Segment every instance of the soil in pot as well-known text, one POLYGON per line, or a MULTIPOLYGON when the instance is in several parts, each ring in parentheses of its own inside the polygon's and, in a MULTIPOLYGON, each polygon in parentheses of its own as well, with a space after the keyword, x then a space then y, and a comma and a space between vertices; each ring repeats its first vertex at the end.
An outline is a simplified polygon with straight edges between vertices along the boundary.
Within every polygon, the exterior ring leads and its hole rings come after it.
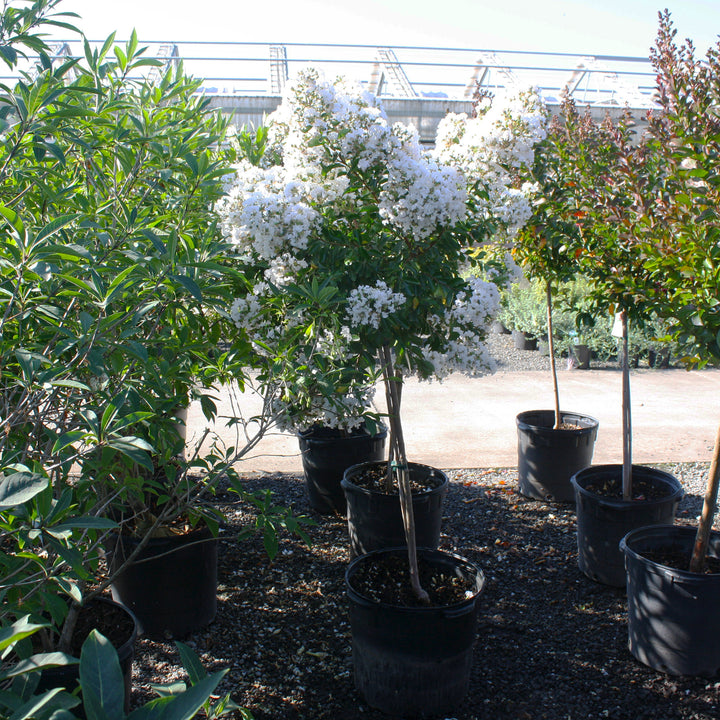
MULTIPOLYGON (((347 515, 351 557, 382 548, 405 545, 405 536, 397 487, 393 486, 388 494, 384 482, 388 466, 387 462, 376 462, 359 464, 346 469, 342 482, 347 501, 347 515)), ((416 529, 417 546, 436 548, 440 537, 443 504, 449 485, 447 476, 438 469, 416 463, 409 463, 410 480, 412 488, 412 498, 416 529)))
POLYGON ((697 529, 687 526, 650 526, 633 530, 622 539, 621 547, 626 557, 628 609, 628 645, 633 656, 641 662, 659 671, 674 675, 713 677, 720 673, 720 572, 720 533, 711 532, 707 573, 690 573, 687 568, 697 529), (685 566, 680 569, 671 566, 677 563, 685 566))
MULTIPOLYGON (((187 533, 155 538, 151 538, 133 562, 118 575, 112 585, 113 598, 130 609, 137 617, 142 633, 150 637, 163 637, 182 638, 211 622, 215 616, 217 604, 217 584, 218 540, 206 526, 187 533)), ((125 558, 130 556, 140 542, 138 538, 126 536, 113 536, 108 544, 109 564, 111 571, 119 567, 125 558)))
POLYGON ((436 607, 453 605, 465 600, 477 591, 476 578, 469 574, 458 573, 455 568, 439 566, 426 555, 418 556, 418 567, 420 584, 429 595, 429 603, 422 603, 413 592, 410 583, 409 566, 406 553, 385 553, 377 556, 374 562, 361 564, 352 578, 352 587, 361 595, 373 601, 405 607, 436 607))
MULTIPOLYGON (((128 609, 108 598, 103 596, 89 599, 79 612, 71 640, 70 655, 79 659, 83 643, 94 628, 108 639, 117 651, 124 680, 125 692, 125 711, 129 712, 132 689, 132 663, 134 655, 134 646, 138 633, 138 625, 132 613, 128 609)), ((46 669, 42 672, 37 692, 41 692, 52 688, 63 687, 70 693, 77 688, 79 680, 79 665, 70 665, 46 669)), ((74 713, 82 713, 81 709, 75 708, 74 713)))
POLYGON ((560 412, 561 426, 554 429, 555 415, 554 410, 533 410, 518 414, 516 419, 518 438, 518 477, 520 493, 528 497, 549 502, 574 502, 575 496, 570 479, 575 473, 591 464, 599 425, 596 419, 586 415, 570 412, 560 412))
POLYGON ((382 427, 373 435, 364 428, 357 429, 348 434, 334 428, 322 427, 314 427, 298 436, 309 503, 314 510, 322 514, 346 514, 346 500, 341 484, 344 471, 350 466, 364 462, 380 461, 384 458, 387 429, 382 427))
POLYGON ((571 480, 575 490, 577 523, 578 564, 583 573, 596 582, 617 587, 624 587, 626 583, 625 562, 620 546, 621 539, 630 531, 648 525, 673 524, 678 505, 683 495, 682 487, 675 477, 659 469, 636 465, 632 465, 633 499, 625 501, 622 496, 622 465, 609 464, 588 467, 575 474, 571 480))
POLYGON ((405 547, 377 551, 355 558, 346 571, 346 585, 350 606, 355 686, 368 704, 395 717, 435 717, 450 710, 462 700, 468 688, 477 623, 477 600, 484 586, 484 576, 476 566, 459 556, 424 548, 417 549, 425 588, 438 605, 420 606, 406 594, 399 605, 372 597, 392 598, 398 584, 407 585, 407 560, 405 547), (387 581, 391 587, 382 590, 387 581))

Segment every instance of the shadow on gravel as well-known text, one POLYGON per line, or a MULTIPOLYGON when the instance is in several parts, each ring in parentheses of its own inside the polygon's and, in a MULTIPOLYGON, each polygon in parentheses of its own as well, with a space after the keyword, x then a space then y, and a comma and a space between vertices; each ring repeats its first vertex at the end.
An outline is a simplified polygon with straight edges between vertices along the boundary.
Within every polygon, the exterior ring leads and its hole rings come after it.
MULTIPOLYGON (((438 720, 569 720, 609 718, 616 720, 710 720, 718 716, 720 680, 665 677, 636 662, 627 649, 625 591, 596 585, 577 569, 574 508, 528 500, 515 493, 516 473, 510 470, 453 471, 443 521, 441 548, 456 552, 479 564, 488 578, 480 601, 478 634, 470 692, 457 708, 438 720)), ((365 706, 355 691, 352 678, 351 646, 343 577, 349 557, 345 518, 317 516, 310 511, 301 479, 279 475, 248 481, 249 487, 270 487, 279 504, 292 504, 296 512, 312 515, 318 522, 310 549, 297 540, 284 539, 274 563, 268 560, 259 537, 235 543, 234 536, 255 520, 252 509, 226 501, 228 521, 222 544, 218 614, 214 622, 189 640, 210 668, 231 668, 220 690, 231 691, 236 702, 251 709, 257 720, 388 720, 386 716, 365 706)), ((172 645, 142 640, 136 667, 136 678, 144 682, 167 681, 162 675, 171 672, 172 645)), ((683 500, 693 520, 695 499, 683 500)))

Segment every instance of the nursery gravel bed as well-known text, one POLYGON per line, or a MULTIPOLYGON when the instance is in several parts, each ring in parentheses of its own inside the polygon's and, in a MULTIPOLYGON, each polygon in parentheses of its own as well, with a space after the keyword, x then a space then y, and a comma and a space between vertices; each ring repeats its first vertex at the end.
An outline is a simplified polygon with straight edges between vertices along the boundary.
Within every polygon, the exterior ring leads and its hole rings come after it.
MULTIPOLYGON (((709 720, 720 715, 720 679, 674 678, 654 671, 635 661, 627 649, 625 591, 594 584, 577 567, 574 507, 526 499, 516 493, 516 469, 449 470, 451 482, 444 512, 441 548, 466 556, 483 570, 488 581, 480 600, 478 631, 469 694, 447 717, 458 720, 547 719, 709 720)), ((274 562, 267 560, 260 538, 236 541, 237 532, 254 522, 254 512, 228 495, 218 499, 227 516, 220 551, 218 614, 211 624, 188 639, 208 669, 230 668, 221 688, 260 720, 377 720, 388 717, 367 707, 354 690, 344 574, 349 557, 345 518, 314 515, 308 505, 303 479, 285 474, 248 479, 248 488, 271 488, 279 504, 291 504, 296 512, 312 515, 318 524, 311 529, 312 547, 285 536, 274 562)), ((173 643, 139 640, 135 664, 135 704, 151 696, 148 684, 182 677, 173 643)), ((677 522, 691 524, 699 513, 707 464, 662 465, 680 479, 686 490, 677 522)))

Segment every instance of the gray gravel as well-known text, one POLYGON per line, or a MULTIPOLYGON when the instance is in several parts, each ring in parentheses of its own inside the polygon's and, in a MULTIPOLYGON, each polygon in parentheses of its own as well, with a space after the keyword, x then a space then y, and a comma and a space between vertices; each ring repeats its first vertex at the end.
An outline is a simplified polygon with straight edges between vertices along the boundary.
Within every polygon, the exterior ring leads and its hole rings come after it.
MULTIPOLYGON (((720 704, 719 679, 669 677, 638 663, 628 652, 625 591, 593 583, 578 570, 574 507, 527 499, 518 494, 516 469, 488 469, 450 471, 451 486, 444 508, 440 549, 458 553, 477 564, 486 575, 486 586, 479 603, 479 625, 469 692, 454 710, 436 720, 717 720, 720 704)), ((259 537, 237 543, 236 533, 255 522, 253 510, 226 498, 220 498, 228 519, 221 544, 219 601, 217 619, 187 640, 209 669, 230 668, 222 687, 259 720, 389 720, 386 716, 368 707, 353 689, 351 643, 343 577, 349 558, 346 520, 341 517, 316 516, 312 547, 285 537, 276 561, 268 562, 259 537)), ((150 696, 148 683, 180 676, 173 644, 142 639, 135 665, 136 701, 150 696)), ((281 474, 251 480, 251 486, 271 489, 280 502, 291 503, 297 512, 310 514, 303 479, 281 474)), ((679 508, 678 523, 693 524, 702 499, 689 492, 679 508)), ((700 464, 664 466, 680 475, 687 486, 697 484, 706 468, 700 464)))

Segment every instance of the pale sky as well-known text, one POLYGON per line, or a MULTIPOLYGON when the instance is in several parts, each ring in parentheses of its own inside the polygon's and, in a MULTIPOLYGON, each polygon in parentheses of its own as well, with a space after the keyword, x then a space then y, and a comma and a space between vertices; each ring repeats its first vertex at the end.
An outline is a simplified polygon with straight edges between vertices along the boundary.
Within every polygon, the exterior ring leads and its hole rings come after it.
POLYGON ((656 34, 658 9, 670 8, 679 39, 692 38, 701 53, 717 41, 720 30, 720 0, 434 0, 228 0, 63 0, 57 10, 78 12, 82 19, 75 22, 90 40, 103 39, 114 30, 121 41, 135 28, 141 41, 229 41, 283 44, 297 42, 385 45, 414 45, 495 50, 522 50, 647 57, 656 34))

